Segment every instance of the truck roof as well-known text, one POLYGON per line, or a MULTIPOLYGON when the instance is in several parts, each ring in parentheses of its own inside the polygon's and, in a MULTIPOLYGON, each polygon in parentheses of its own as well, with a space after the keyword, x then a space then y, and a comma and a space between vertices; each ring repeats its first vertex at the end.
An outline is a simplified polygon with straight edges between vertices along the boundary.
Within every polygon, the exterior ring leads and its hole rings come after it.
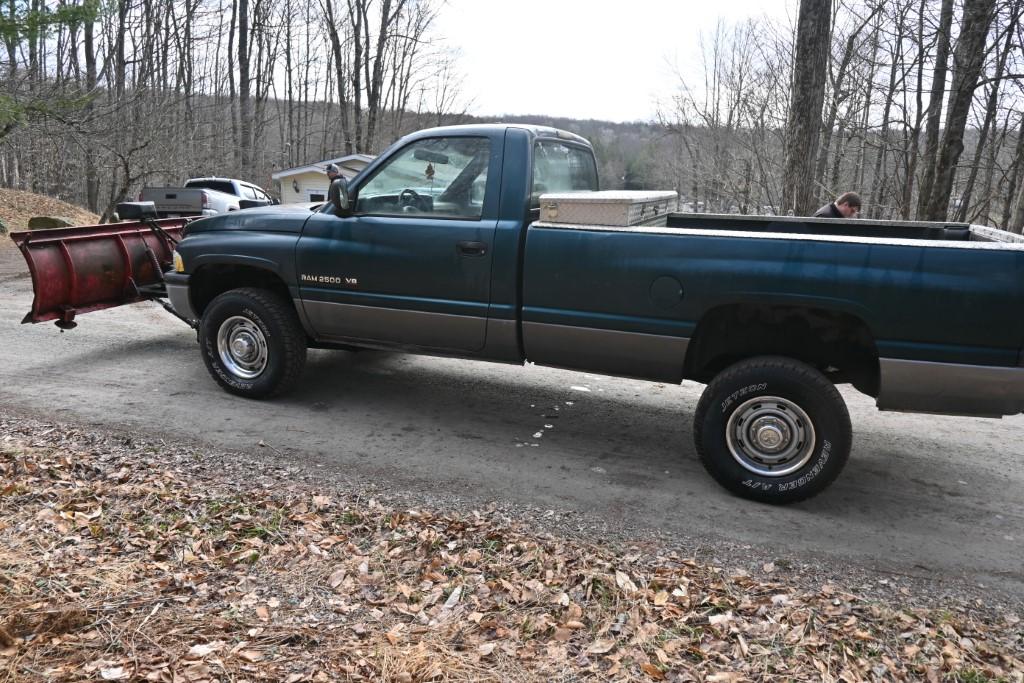
POLYGON ((405 141, 411 140, 456 132, 468 134, 482 134, 487 135, 513 128, 524 130, 534 137, 541 138, 554 138, 571 141, 582 144, 590 145, 589 141, 575 133, 551 127, 531 124, 513 123, 480 123, 437 127, 418 131, 401 139, 405 141))

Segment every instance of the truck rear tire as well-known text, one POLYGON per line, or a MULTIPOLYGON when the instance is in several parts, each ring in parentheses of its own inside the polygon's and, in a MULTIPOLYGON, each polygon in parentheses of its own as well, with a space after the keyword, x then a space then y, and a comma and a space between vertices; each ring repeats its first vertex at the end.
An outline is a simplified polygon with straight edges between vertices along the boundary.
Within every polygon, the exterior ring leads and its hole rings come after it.
POLYGON ((845 403, 835 387, 824 375, 805 363, 784 357, 763 356, 742 361, 720 372, 706 388, 698 404, 694 421, 694 441, 703 466, 718 483, 739 496, 766 503, 783 504, 807 499, 822 491, 838 476, 848 459, 852 441, 851 423, 845 403))
POLYGON ((204 311, 199 327, 199 342, 205 364, 212 377, 228 392, 248 398, 263 399, 285 392, 293 386, 299 378, 305 363, 307 347, 305 335, 292 304, 281 296, 268 290, 253 288, 241 288, 228 291, 216 297, 204 311))

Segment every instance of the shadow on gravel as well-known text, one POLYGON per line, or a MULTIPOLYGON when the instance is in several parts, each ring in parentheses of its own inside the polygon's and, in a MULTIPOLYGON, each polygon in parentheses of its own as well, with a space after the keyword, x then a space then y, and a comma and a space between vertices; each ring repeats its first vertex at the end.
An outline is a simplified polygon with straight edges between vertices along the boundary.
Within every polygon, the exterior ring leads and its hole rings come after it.
MULTIPOLYGON (((294 393, 266 403, 225 395, 207 374, 192 334, 175 333, 145 340, 132 340, 38 362, 6 377, 26 387, 44 374, 43 390, 60 391, 80 378, 123 383, 119 392, 83 394, 83 400, 122 400, 137 387, 160 389, 189 436, 216 441, 253 444, 264 438, 299 463, 308 462, 304 454, 315 454, 330 467, 387 470, 431 488, 483 492, 482 486, 528 500, 543 495, 567 504, 670 530, 690 528, 737 529, 768 542, 812 542, 823 534, 838 536, 830 545, 844 547, 841 535, 859 527, 861 536, 878 533, 879 539, 915 536, 963 547, 981 546, 989 522, 998 511, 1012 524, 1022 516, 1019 504, 1005 505, 1007 495, 985 495, 958 485, 957 481, 988 481, 986 444, 966 438, 951 445, 921 428, 908 440, 894 430, 891 439, 879 444, 879 424, 868 435, 855 433, 853 456, 835 484, 817 498, 784 509, 743 501, 724 492, 702 470, 692 443, 692 420, 699 390, 646 383, 590 379, 579 373, 543 372, 472 361, 436 360, 395 352, 311 351, 306 371, 294 393), (955 447, 958 457, 925 457, 955 447), (591 393, 572 389, 587 384, 591 393)), ((140 409, 139 420, 164 417, 160 406, 140 409)))
MULTIPOLYGON (((489 364, 468 362, 457 365, 412 363, 412 357, 397 353, 365 352, 354 354, 327 352, 311 360, 299 389, 288 400, 317 406, 314 410, 328 411, 347 406, 370 406, 391 416, 396 424, 408 423, 426 414, 445 430, 485 431, 492 440, 496 437, 530 442, 530 432, 542 418, 555 429, 544 437, 550 441, 567 436, 568 444, 558 440, 558 448, 588 454, 620 484, 627 487, 652 485, 650 477, 637 475, 635 471, 665 471, 657 488, 699 477, 706 486, 717 487, 702 471, 692 440, 692 422, 696 401, 690 395, 672 405, 639 400, 637 396, 607 393, 582 393, 569 389, 569 384, 584 383, 583 375, 566 374, 565 387, 532 381, 526 373, 497 375, 486 371, 489 364)), ((981 446, 955 461, 932 457, 925 472, 918 467, 919 452, 892 447, 876 449, 855 437, 853 453, 843 473, 831 487, 818 497, 786 508, 823 517, 877 519, 880 510, 945 511, 954 503, 968 517, 973 509, 984 515, 987 502, 978 499, 970 500, 951 483, 986 476, 982 471, 972 472, 972 461, 980 463, 985 456, 981 446)), ((723 495, 737 505, 763 511, 780 509, 723 495)), ((936 439, 921 445, 925 452, 949 447, 936 439)), ((899 519, 885 519, 885 524, 899 526, 899 519)), ((547 452, 557 462, 559 452, 547 452)))
MULTIPOLYGON (((121 340, 85 351, 78 351, 87 344, 95 345, 95 339, 84 339, 82 347, 76 347, 73 336, 77 333, 73 330, 62 335, 61 342, 67 342, 61 349, 62 355, 26 367, 26 371, 44 368, 54 371, 74 369, 112 363, 120 365, 127 364, 134 365, 141 361, 155 359, 165 363, 171 355, 181 356, 183 360, 190 356, 201 364, 197 346, 193 338, 176 334, 140 340, 121 340)), ((52 323, 40 323, 40 325, 52 325, 52 323)))

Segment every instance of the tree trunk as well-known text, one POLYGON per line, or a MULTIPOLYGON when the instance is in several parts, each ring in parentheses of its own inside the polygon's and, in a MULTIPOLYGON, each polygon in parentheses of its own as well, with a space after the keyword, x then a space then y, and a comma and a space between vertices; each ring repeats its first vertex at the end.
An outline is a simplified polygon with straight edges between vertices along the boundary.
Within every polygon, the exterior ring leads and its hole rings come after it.
MULTIPOLYGON (((96 54, 94 38, 94 25, 91 20, 87 20, 83 29, 84 54, 86 66, 86 75, 85 88, 90 99, 86 107, 87 116, 92 114, 94 109, 93 99, 97 85, 97 73, 96 54)), ((90 138, 87 143, 85 149, 84 172, 86 184, 86 204, 90 211, 97 213, 99 209, 99 180, 96 162, 96 150, 90 138)))
POLYGON ((944 93, 945 88, 953 13, 953 0, 942 0, 937 38, 935 64, 928 107, 928 113, 925 130, 924 156, 922 160, 922 173, 919 185, 918 209, 917 214, 919 218, 927 214, 926 209, 935 179, 937 151, 944 93))
POLYGON ((239 129, 238 98, 235 77, 236 47, 236 29, 239 11, 238 0, 232 0, 231 11, 228 34, 228 42, 226 51, 227 57, 227 69, 229 92, 229 115, 232 133, 231 137, 235 171, 241 168, 241 151, 242 143, 239 129))
POLYGON ((115 86, 114 88, 115 100, 123 100, 125 92, 126 61, 125 48, 125 37, 127 30, 127 17, 129 9, 128 0, 118 0, 117 4, 118 12, 118 23, 116 31, 114 71, 115 86))
POLYGON ((872 188, 867 208, 872 218, 881 218, 880 208, 881 200, 888 176, 886 162, 889 149, 889 122, 892 104, 895 98, 897 74, 902 55, 900 49, 901 42, 897 40, 894 47, 894 51, 890 53, 891 61, 890 71, 882 117, 882 125, 878 151, 872 179, 872 188))
MULTIPOLYGON (((5 33, 5 44, 8 55, 9 81, 13 84, 16 76, 18 67, 17 60, 17 53, 18 41, 15 33, 12 31, 5 33)), ((8 20, 13 24, 17 16, 17 4, 16 0, 8 0, 7 6, 8 10, 8 20)))
POLYGON ((1010 231, 1019 234, 1024 233, 1024 182, 1020 182, 1014 204, 1014 211, 1006 228, 1010 231))
POLYGON ((814 166, 819 138, 829 53, 829 38, 831 19, 831 3, 827 0, 801 0, 799 14, 795 54, 793 87, 788 117, 785 161, 783 177, 783 209, 803 216, 814 210, 813 203, 817 194, 813 181, 814 166))
POLYGON ((364 49, 364 44, 370 37, 364 34, 364 27, 368 23, 366 17, 368 0, 348 0, 348 11, 354 47, 351 73, 354 133, 354 152, 359 153, 364 152, 362 131, 363 127, 362 98, 363 83, 362 76, 365 58, 364 49))
POLYGON ((900 209, 900 220, 909 220, 911 215, 911 205, 919 155, 921 124, 924 116, 923 103, 924 42, 924 16, 926 4, 926 0, 920 0, 918 8, 917 51, 917 58, 918 62, 915 92, 916 103, 914 124, 909 132, 911 139, 910 146, 907 158, 906 177, 903 187, 903 196, 900 209))
POLYGON ((347 87, 348 83, 348 76, 343 42, 338 30, 338 23, 333 6, 333 0, 325 0, 324 10, 327 20, 327 31, 331 43, 336 80, 337 94, 344 142, 345 154, 351 154, 355 151, 351 126, 348 113, 349 103, 347 87))
MULTIPOLYGON (((845 41, 844 51, 838 67, 832 87, 832 94, 823 125, 821 142, 814 177, 816 183, 824 184, 833 132, 839 108, 843 102, 850 94, 846 82, 848 69, 856 52, 856 41, 860 34, 867 25, 881 9, 880 3, 871 12, 850 34, 845 41)), ((819 194, 817 202, 829 200, 819 194)), ((829 187, 827 193, 831 193, 835 188, 829 187)))
MULTIPOLYGON (((999 155, 1005 143, 1009 124, 1008 116, 1003 125, 1001 133, 988 146, 988 162, 981 185, 982 189, 979 203, 972 222, 979 222, 985 225, 992 225, 991 214, 991 209, 995 171, 999 155)), ((996 124, 994 128, 998 131, 1000 125, 996 124)))
POLYGON ((1017 138, 1014 156, 1007 184, 1006 196, 1004 204, 1000 226, 1006 229, 1010 229, 1014 205, 1014 201, 1019 182, 1024 185, 1024 137, 1024 115, 1022 115, 1019 128, 1017 132, 1017 138))
POLYGON ((250 76, 249 23, 249 0, 238 0, 238 49, 239 81, 238 85, 239 101, 240 170, 243 175, 248 176, 252 175, 252 140, 253 120, 252 103, 250 97, 251 80, 250 76))
POLYGON ((941 221, 946 219, 956 166, 963 149, 963 135, 974 92, 978 82, 985 56, 985 42, 992 19, 995 0, 965 0, 961 33, 954 55, 954 65, 949 107, 935 171, 935 180, 926 207, 925 220, 941 221))
POLYGON ((858 189, 864 187, 865 181, 865 169, 867 161, 868 134, 872 101, 874 90, 874 73, 876 68, 879 45, 879 32, 873 32, 871 46, 871 55, 868 61, 869 69, 865 77, 866 85, 863 100, 863 106, 860 112, 860 121, 855 124, 860 127, 851 126, 850 139, 858 137, 860 142, 854 169, 852 187, 858 189))
MULTIPOLYGON (((988 137, 995 123, 1001 80, 995 80, 991 85, 986 103, 986 114, 979 136, 969 176, 959 204, 956 220, 961 222, 966 221, 980 163, 988 137)), ((995 75, 1000 77, 1004 72, 1008 56, 1012 48, 1015 31, 1020 15, 1020 0, 1015 0, 1010 11, 1010 20, 1005 31, 1005 42, 1002 49, 998 54, 995 75)))

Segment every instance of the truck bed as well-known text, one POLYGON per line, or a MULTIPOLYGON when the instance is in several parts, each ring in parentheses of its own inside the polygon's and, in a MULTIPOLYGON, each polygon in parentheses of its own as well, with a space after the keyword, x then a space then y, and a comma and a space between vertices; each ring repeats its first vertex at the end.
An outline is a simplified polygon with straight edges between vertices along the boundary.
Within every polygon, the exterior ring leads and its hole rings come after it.
MULTIPOLYGON (((673 382, 686 375, 679 348, 698 335, 697 324, 715 309, 736 310, 737 316, 756 306, 833 311, 859 321, 870 332, 873 351, 880 359, 985 366, 1019 367, 1024 318, 1012 312, 1024 311, 1024 239, 1007 232, 967 224, 903 223, 856 220, 670 214, 665 226, 609 227, 536 222, 528 228, 523 277, 523 333, 527 356, 534 362, 624 374, 624 367, 602 367, 592 350, 618 347, 609 357, 643 359, 626 370, 637 376, 673 382), (566 341, 566 329, 573 333, 572 344, 566 341), (1006 321, 996 330, 992 320, 1006 321)), ((881 399, 893 387, 883 380, 881 399)))

